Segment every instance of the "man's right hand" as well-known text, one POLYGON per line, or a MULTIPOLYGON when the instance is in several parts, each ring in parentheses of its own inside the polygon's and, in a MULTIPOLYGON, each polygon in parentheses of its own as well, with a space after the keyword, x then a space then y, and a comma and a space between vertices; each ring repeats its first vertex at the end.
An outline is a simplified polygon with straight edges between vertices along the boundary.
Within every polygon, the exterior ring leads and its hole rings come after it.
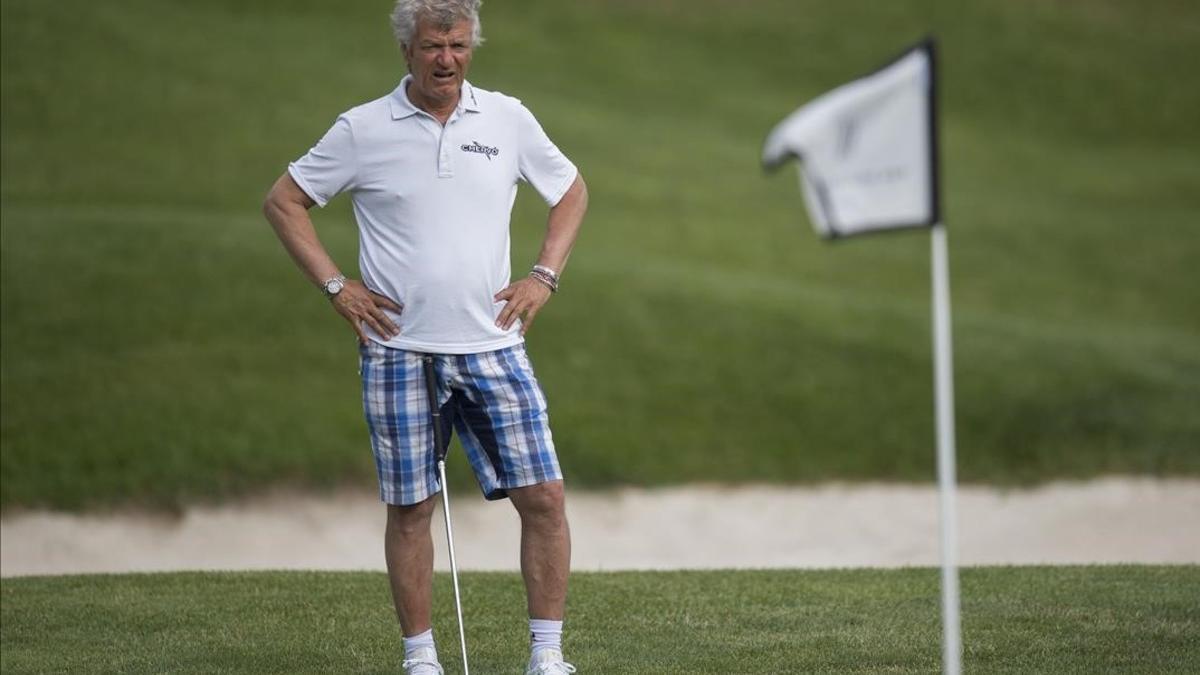
POLYGON ((363 324, 370 326, 378 335, 389 339, 399 335, 399 329, 383 310, 388 309, 398 313, 402 312, 403 307, 389 298, 368 289, 360 281, 347 279, 344 288, 330 299, 335 310, 350 323, 362 344, 367 344, 368 339, 363 324))

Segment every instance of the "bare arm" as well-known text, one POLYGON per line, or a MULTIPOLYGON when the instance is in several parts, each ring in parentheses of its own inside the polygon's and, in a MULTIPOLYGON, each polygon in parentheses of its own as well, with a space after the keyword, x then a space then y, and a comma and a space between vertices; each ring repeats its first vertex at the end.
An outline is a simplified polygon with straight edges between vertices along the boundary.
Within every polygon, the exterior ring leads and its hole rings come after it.
POLYGON ((557 204, 550 209, 547 225, 547 231, 537 264, 549 267, 561 275, 577 237, 588 206, 588 191, 582 175, 578 175, 571 186, 557 204))
MULTIPOLYGON (((263 211, 281 242, 301 270, 312 283, 318 286, 339 274, 338 268, 319 240, 308 212, 315 203, 295 182, 286 171, 273 185, 264 202, 263 211)), ((380 336, 393 337, 400 332, 381 308, 388 308, 400 313, 402 307, 391 299, 368 290, 360 281, 347 279, 345 288, 331 299, 334 309, 348 321, 365 345, 367 338, 361 324, 369 324, 380 336)))
MULTIPOLYGON (((546 233, 537 264, 553 269, 558 275, 562 274, 578 234, 587 209, 588 193, 582 175, 578 175, 559 202, 549 210, 546 233)), ((523 277, 496 294, 495 299, 507 301, 496 322, 499 327, 508 330, 519 317, 522 321, 522 336, 528 331, 536 315, 549 298, 552 291, 544 283, 530 277, 523 277)))

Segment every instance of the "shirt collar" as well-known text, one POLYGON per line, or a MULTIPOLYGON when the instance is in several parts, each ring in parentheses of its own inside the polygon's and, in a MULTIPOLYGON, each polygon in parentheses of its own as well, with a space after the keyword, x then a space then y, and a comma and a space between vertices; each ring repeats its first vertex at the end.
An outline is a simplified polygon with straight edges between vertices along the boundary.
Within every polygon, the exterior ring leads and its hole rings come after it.
MULTIPOLYGON (((389 98, 392 119, 397 120, 422 112, 407 98, 406 89, 413 75, 407 74, 389 98)), ((474 88, 468 81, 464 80, 461 90, 460 100, 458 106, 458 111, 482 112, 474 88)))

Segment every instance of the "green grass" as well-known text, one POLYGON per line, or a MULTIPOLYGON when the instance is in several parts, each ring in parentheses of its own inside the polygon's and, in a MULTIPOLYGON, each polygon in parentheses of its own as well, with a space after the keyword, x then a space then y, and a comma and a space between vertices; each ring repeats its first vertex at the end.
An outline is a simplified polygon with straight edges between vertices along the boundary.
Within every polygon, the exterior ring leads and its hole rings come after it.
MULTIPOLYGON (((2 580, 2 665, 4 673, 395 673, 402 656, 384 575, 377 573, 189 573, 185 574, 23 578, 2 580)), ((565 638, 566 655, 584 672, 609 674, 796 673, 932 673, 940 669, 939 576, 935 569, 896 570, 590 573, 573 575, 565 638)), ((974 673, 1184 673, 1200 664, 1200 567, 967 568, 962 574, 964 669, 974 673)), ((472 573, 462 576, 471 666, 479 673, 519 672, 528 651, 522 589, 518 574, 472 573)), ((435 632, 447 672, 461 672, 449 577, 435 578, 435 632)))
MULTIPOLYGON (((586 173, 593 205, 562 287, 530 336, 569 480, 587 486, 715 481, 931 480, 933 469, 927 238, 915 232, 826 246, 810 234, 792 176, 762 176, 756 157, 770 127, 804 100, 871 68, 928 30, 939 33, 944 53, 945 196, 951 248, 961 476, 967 481, 1009 483, 1115 473, 1200 476, 1200 282, 1196 284, 1200 89, 1177 80, 1200 46, 1200 6, 1184 1, 1039 3, 1026 0, 867 2, 530 0, 484 7, 485 45, 476 55, 472 81, 520 96, 586 173)), ((0 505, 17 506, 175 505, 285 485, 312 489, 373 482, 350 333, 294 268, 257 212, 263 193, 288 162, 305 151, 341 110, 389 91, 403 70, 385 22, 388 2, 3 1, 2 12, 0 300, 0 505)), ((514 267, 523 270, 537 251, 545 208, 525 190, 514 216, 514 267)), ((355 233, 346 198, 315 217, 324 239, 345 268, 353 269, 355 233)))

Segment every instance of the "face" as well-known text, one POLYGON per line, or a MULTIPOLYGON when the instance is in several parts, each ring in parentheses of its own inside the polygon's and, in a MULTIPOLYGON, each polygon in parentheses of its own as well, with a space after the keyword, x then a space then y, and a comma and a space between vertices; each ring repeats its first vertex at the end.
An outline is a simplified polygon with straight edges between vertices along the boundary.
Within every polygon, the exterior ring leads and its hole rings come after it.
POLYGON ((411 44, 406 46, 405 55, 413 78, 410 84, 410 98, 415 94, 414 100, 440 106, 456 104, 466 74, 472 58, 472 23, 468 20, 461 20, 448 29, 424 20, 419 23, 411 44))

